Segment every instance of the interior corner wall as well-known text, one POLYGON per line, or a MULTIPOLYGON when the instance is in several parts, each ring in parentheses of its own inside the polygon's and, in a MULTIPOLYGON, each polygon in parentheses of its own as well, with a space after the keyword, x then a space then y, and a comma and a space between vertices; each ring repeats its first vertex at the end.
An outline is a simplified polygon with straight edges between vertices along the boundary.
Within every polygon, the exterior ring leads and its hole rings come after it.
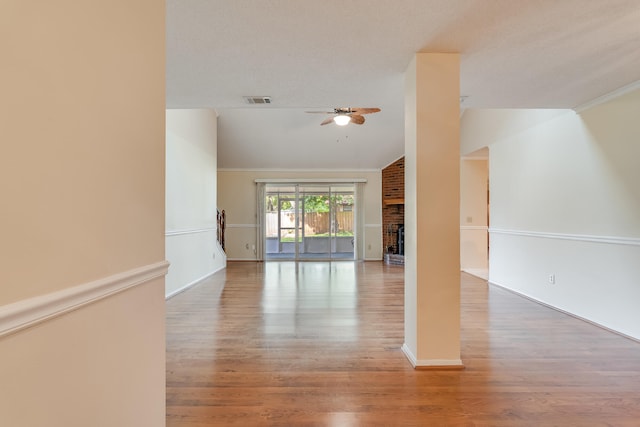
POLYGON ((209 109, 172 109, 166 112, 166 258, 170 263, 169 273, 166 278, 166 295, 170 296, 198 282, 226 266, 226 256, 217 241, 217 113, 209 109))
POLYGON ((256 179, 335 179, 364 178, 368 181, 364 185, 364 260, 382 260, 382 256, 381 171, 307 171, 285 170, 280 171, 268 170, 218 170, 218 207, 226 211, 227 221, 227 226, 225 238, 227 255, 229 260, 255 261, 257 258, 254 250, 257 246, 257 230, 256 179))
MULTIPOLYGON (((640 339, 640 311, 636 308, 640 297, 640 192, 640 168, 636 167, 640 154, 640 120, 640 91, 636 91, 577 114, 571 110, 520 132, 506 135, 490 146, 490 178, 491 212, 490 247, 490 282, 494 283, 626 335, 640 339)), ((482 122, 482 112, 478 110, 476 119, 482 122)), ((519 117, 527 111, 516 111, 519 117)), ((490 129, 490 122, 485 122, 485 127, 490 129)), ((504 122, 493 122, 498 127, 504 122)))
POLYGON ((0 186, 3 233, 0 242, 0 418, 1 426, 117 426, 128 427, 165 425, 164 269, 154 276, 138 280, 137 271, 149 271, 164 264, 164 219, 165 2, 116 0, 92 2, 30 2, 3 0, 0 15, 0 49, 2 56, 0 122, 3 144, 0 159, 0 186), (81 292, 98 284, 127 282, 131 286, 91 299, 81 292), (71 294, 78 304, 68 304, 71 294), (36 324, 26 321, 35 317, 36 324))

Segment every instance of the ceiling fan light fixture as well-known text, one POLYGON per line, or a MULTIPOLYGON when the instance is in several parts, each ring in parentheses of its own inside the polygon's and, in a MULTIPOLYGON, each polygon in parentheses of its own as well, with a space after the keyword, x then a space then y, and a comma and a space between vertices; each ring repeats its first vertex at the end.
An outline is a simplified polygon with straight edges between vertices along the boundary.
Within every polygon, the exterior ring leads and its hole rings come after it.
POLYGON ((351 121, 351 117, 348 115, 341 114, 336 116, 332 118, 336 124, 336 125, 343 126, 347 125, 351 121))

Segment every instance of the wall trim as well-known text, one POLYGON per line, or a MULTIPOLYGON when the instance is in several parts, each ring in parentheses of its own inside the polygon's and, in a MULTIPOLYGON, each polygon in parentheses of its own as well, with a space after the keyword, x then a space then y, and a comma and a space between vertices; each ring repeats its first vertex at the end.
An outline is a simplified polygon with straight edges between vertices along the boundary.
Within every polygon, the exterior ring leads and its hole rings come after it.
POLYGON ((585 318, 542 301, 531 296, 496 282, 492 281, 488 281, 488 284, 502 289, 516 295, 543 306, 577 319, 620 336, 634 341, 640 343, 640 339, 623 333, 605 326, 589 319, 585 318))
POLYGON ((181 287, 171 292, 165 296, 165 301, 187 290, 201 282, 212 276, 216 273, 226 268, 226 265, 223 265, 201 277, 196 279, 181 287))
POLYGON ((288 184, 305 183, 367 183, 367 178, 258 178, 254 180, 256 183, 275 184, 284 183, 288 184))
POLYGON ((168 271, 169 262, 167 260, 136 268, 83 284, 51 293, 22 300, 0 307, 0 337, 12 334, 78 309, 126 290, 143 284, 166 275, 168 271))
POLYGON ((461 225, 460 228, 460 230, 464 231, 465 230, 478 230, 487 231, 490 229, 486 226, 466 226, 461 225))
POLYGON ((636 90, 640 89, 640 80, 639 80, 632 83, 617 89, 609 93, 577 106, 573 109, 576 113, 580 113, 595 106, 600 105, 613 100, 624 95, 632 92, 636 90))
POLYGON ((218 168, 217 172, 268 172, 291 173, 361 173, 375 173, 380 172, 380 169, 330 169, 326 168, 308 169, 292 169, 270 168, 218 168))
POLYGON ((404 354, 407 358, 413 367, 415 368, 417 363, 417 359, 409 348, 406 343, 403 343, 401 349, 404 354))
POLYGON ((256 228, 259 226, 256 224, 226 224, 226 228, 256 228))
POLYGON ((640 246, 640 238, 630 238, 611 236, 582 235, 576 234, 567 234, 543 232, 525 231, 489 228, 489 232, 493 234, 513 235, 529 237, 543 238, 550 239, 569 240, 586 242, 607 244, 640 246))
POLYGON ((405 342, 401 348, 402 351, 405 355, 411 364, 415 369, 423 369, 427 368, 436 369, 463 369, 464 367, 461 359, 417 359, 413 353, 409 348, 405 342))
POLYGON ((207 227, 209 228, 193 229, 184 229, 172 230, 168 230, 165 232, 165 236, 172 236, 181 235, 192 234, 210 232, 215 232, 217 231, 217 227, 207 227))

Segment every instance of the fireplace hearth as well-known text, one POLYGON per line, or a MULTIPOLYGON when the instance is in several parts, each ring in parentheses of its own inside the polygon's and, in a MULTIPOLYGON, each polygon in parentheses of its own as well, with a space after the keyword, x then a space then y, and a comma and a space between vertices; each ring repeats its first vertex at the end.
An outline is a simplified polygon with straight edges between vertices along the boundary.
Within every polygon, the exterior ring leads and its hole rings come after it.
POLYGON ((385 255, 384 260, 386 264, 400 265, 404 265, 404 224, 398 224, 396 229, 395 236, 395 244, 387 248, 387 252, 385 255))

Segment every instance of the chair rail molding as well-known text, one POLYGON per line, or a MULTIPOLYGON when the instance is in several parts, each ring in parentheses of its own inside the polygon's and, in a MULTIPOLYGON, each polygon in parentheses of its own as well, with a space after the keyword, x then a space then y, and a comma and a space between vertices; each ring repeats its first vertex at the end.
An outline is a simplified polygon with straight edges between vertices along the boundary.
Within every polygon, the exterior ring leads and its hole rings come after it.
POLYGON ((495 234, 510 235, 550 239, 569 240, 587 242, 619 245, 640 246, 640 238, 633 238, 613 236, 584 235, 578 234, 567 234, 531 231, 519 230, 513 230, 493 228, 489 228, 489 234, 495 234))
POLYGON ((29 298, 5 305, 0 307, 0 338, 14 333, 62 315, 126 290, 143 284, 166 275, 168 271, 169 262, 165 260, 159 262, 136 268, 83 284, 51 293, 29 298))
POLYGON ((173 236, 191 234, 196 234, 200 233, 213 232, 217 231, 217 227, 208 227, 206 228, 190 229, 186 229, 168 230, 165 232, 165 236, 173 236))

